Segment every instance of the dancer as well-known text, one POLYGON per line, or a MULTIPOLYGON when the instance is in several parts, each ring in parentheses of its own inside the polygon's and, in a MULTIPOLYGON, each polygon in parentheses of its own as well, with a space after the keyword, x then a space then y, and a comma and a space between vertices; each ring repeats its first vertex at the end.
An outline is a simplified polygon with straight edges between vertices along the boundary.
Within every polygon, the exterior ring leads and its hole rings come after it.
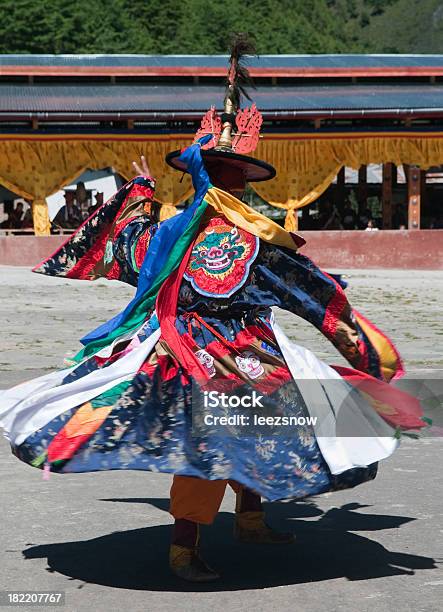
POLYGON ((219 117, 213 108, 206 115, 191 147, 168 154, 167 163, 192 176, 195 194, 193 203, 182 213, 157 225, 146 213, 154 199, 155 181, 144 164, 141 175, 128 183, 112 199, 101 207, 58 251, 35 268, 38 273, 90 280, 101 277, 121 280, 137 287, 136 294, 124 311, 83 338, 84 347, 64 369, 23 384, 4 393, 0 406, 0 420, 17 458, 42 470, 65 473, 120 469, 136 469, 174 474, 170 510, 175 520, 170 551, 170 569, 178 576, 193 583, 218 579, 218 573, 207 565, 199 553, 199 525, 213 523, 228 482, 236 492, 235 536, 242 542, 285 544, 295 541, 292 534, 279 534, 266 525, 261 500, 295 499, 360 484, 376 477, 377 462, 389 456, 397 446, 396 431, 421 427, 421 412, 413 399, 390 388, 387 383, 403 372, 400 357, 388 338, 350 305, 339 282, 297 251, 305 241, 254 211, 239 199, 247 182, 271 179, 276 174, 272 165, 248 156, 258 142, 261 117, 255 106, 240 110, 240 95, 247 75, 240 59, 249 47, 241 37, 232 48, 223 116, 219 117), (333 368, 318 360, 311 352, 290 342, 275 322, 270 308, 276 305, 307 320, 326 336, 353 368, 333 368), (232 402, 215 409, 207 423, 203 399, 209 391, 241 399, 261 396, 263 405, 242 413, 232 402), (214 419, 220 415, 235 417, 280 417, 253 428, 235 424, 220 427, 214 419), (284 430, 278 423, 284 418, 297 422, 284 430))

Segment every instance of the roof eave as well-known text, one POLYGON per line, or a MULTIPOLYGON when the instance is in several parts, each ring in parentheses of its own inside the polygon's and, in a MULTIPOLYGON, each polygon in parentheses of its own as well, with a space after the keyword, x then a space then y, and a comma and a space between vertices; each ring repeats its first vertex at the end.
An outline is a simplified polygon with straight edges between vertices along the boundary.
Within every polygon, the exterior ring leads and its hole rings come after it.
MULTIPOLYGON (((0 122, 15 122, 36 120, 40 122, 57 122, 64 121, 68 122, 135 121, 155 122, 162 121, 195 121, 201 119, 205 111, 166 111, 146 111, 116 112, 71 112, 67 111, 53 112, 33 112, 22 111, 0 112, 0 122)), ((301 119, 305 120, 338 118, 343 119, 384 118, 434 118, 443 117, 443 107, 437 108, 391 108, 369 109, 310 109, 288 110, 268 110, 262 111, 263 119, 269 121, 273 120, 290 121, 301 119)))

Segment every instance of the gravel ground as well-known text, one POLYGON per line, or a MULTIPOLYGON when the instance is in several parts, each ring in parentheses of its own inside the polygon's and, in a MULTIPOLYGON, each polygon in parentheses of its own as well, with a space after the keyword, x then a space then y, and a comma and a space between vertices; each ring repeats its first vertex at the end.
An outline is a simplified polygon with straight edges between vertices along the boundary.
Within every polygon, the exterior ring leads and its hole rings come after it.
MULTIPOLYGON (((442 471, 438 468, 443 444, 441 439, 406 440, 394 456, 382 464, 377 479, 354 490, 332 493, 296 503, 280 503, 269 505, 269 521, 278 527, 296 532, 299 542, 290 548, 242 547, 231 541, 233 497, 227 494, 215 526, 205 530, 203 537, 207 559, 224 573, 221 581, 210 586, 194 587, 177 583, 167 572, 167 557, 170 517, 167 511, 170 479, 167 475, 124 472, 51 476, 50 482, 42 481, 40 473, 12 458, 6 441, 0 440, 1 509, 3 521, 0 537, 0 590, 66 591, 66 611, 144 610, 295 610, 300 612, 369 611, 436 612, 442 609, 443 594, 442 549, 442 471)), ((114 281, 89 283, 37 276, 25 268, 0 267, 0 312, 3 323, 0 362, 0 389, 61 367, 64 356, 78 352, 78 338, 122 309, 134 290, 114 281)), ((443 274, 435 271, 342 271, 350 285, 347 292, 353 305, 387 332, 399 348, 410 376, 443 379, 443 327, 442 322, 443 274)), ((328 362, 342 363, 340 356, 318 332, 299 319, 280 311, 276 315, 289 336, 328 362)))

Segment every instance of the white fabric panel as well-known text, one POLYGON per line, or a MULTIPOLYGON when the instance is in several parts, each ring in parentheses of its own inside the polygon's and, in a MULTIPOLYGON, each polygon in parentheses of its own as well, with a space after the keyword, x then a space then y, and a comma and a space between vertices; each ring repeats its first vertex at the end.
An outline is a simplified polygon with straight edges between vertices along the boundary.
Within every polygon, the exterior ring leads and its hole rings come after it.
POLYGON ((0 425, 4 428, 6 437, 15 445, 19 445, 30 435, 64 412, 92 399, 116 385, 134 376, 154 347, 160 336, 160 329, 158 329, 135 348, 112 364, 108 366, 92 372, 70 383, 59 386, 62 380, 73 368, 52 373, 11 389, 0 394, 1 418, 0 425))
POLYGON ((6 427, 2 418, 17 404, 34 393, 42 392, 47 389, 52 388, 60 384, 64 378, 72 372, 76 366, 70 368, 58 370, 45 375, 19 384, 9 389, 0 392, 0 427, 6 427))
POLYGON ((394 438, 394 431, 356 390, 350 393, 352 387, 332 368, 320 360, 310 351, 290 341, 272 317, 271 323, 275 336, 291 373, 300 389, 310 415, 318 418, 314 430, 320 450, 332 473, 339 474, 354 467, 364 467, 390 456, 398 446, 398 440, 394 438), (354 431, 358 436, 348 434, 354 431))

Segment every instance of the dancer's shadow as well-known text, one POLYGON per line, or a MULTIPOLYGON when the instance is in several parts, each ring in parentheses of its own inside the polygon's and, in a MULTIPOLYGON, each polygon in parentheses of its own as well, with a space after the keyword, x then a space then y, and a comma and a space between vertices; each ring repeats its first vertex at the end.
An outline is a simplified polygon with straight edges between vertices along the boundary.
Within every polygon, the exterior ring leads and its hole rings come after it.
MULTIPOLYGON (((349 531, 373 531, 396 528, 415 519, 409 517, 360 513, 355 511, 365 506, 350 504, 323 513, 313 501, 292 503, 274 503, 268 507, 268 520, 279 529, 293 530, 297 536, 296 544, 288 546, 272 546, 240 545, 232 540, 232 514, 220 512, 214 525, 202 531, 203 553, 208 562, 222 572, 222 580, 205 585, 194 585, 182 582, 170 575, 168 567, 168 549, 170 534, 170 525, 164 525, 113 533, 90 540, 34 546, 25 550, 24 555, 27 559, 47 558, 49 571, 54 571, 84 582, 129 589, 164 591, 209 591, 257 589, 345 577, 351 580, 364 580, 386 576, 413 574, 418 570, 436 568, 435 560, 428 557, 389 551, 379 543, 349 531)), ((103 501, 148 503, 164 510, 168 508, 168 500, 147 498, 104 499, 103 501)))

